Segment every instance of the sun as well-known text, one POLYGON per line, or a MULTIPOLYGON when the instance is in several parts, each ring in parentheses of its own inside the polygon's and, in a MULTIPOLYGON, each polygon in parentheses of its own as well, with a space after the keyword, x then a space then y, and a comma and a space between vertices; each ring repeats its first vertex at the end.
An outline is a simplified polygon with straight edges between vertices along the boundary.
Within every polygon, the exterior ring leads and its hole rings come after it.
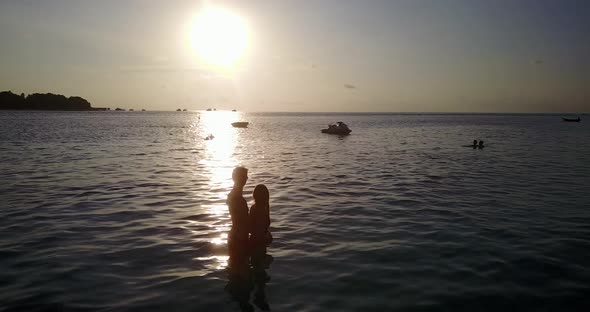
POLYGON ((191 29, 191 45, 201 59, 202 58, 208 64, 225 68, 230 68, 236 65, 244 55, 248 46, 249 34, 247 23, 242 17, 224 8, 210 8, 204 9, 194 18, 191 29))

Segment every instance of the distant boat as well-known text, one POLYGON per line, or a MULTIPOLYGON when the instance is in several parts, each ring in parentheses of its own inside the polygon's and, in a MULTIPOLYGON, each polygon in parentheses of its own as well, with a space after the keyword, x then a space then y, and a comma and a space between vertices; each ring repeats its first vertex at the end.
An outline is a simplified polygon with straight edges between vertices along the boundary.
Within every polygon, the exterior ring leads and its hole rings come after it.
POLYGON ((236 109, 232 109, 232 112, 236 112, 237 110, 236 109))
POLYGON ((562 120, 566 122, 580 122, 581 120, 579 116, 575 119, 571 118, 568 118, 562 117, 562 120))
POLYGON ((323 133, 341 135, 349 135, 352 130, 348 128, 348 127, 345 123, 341 122, 337 122, 336 124, 329 125, 327 129, 322 129, 321 132, 323 133))
POLYGON ((176 111, 178 112, 182 111, 179 107, 176 111))
POLYGON ((147 110, 143 109, 140 111, 144 112, 147 110))
POLYGON ((181 111, 187 112, 186 111, 188 110, 186 108, 181 111))
POLYGON ((133 109, 129 109, 129 112, 133 112, 135 110, 133 109))
POLYGON ((207 108, 206 111, 212 111, 212 109, 211 108, 207 108))
POLYGON ((236 128, 247 128, 249 123, 250 122, 234 122, 230 124, 232 125, 232 126, 236 128))
POLYGON ((116 108, 115 111, 125 111, 125 109, 120 108, 116 108))

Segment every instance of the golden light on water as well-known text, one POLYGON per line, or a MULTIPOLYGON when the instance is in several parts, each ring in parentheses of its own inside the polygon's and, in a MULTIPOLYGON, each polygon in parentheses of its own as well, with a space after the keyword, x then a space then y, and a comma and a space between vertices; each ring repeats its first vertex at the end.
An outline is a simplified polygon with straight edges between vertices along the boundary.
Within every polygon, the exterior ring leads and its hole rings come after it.
POLYGON ((224 204, 209 204, 200 206, 210 214, 214 215, 219 216, 227 215, 227 206, 224 204))
POLYGON ((236 130, 232 127, 231 122, 237 121, 237 115, 235 112, 223 111, 214 111, 210 112, 205 112, 201 114, 202 131, 203 136, 213 135, 213 139, 206 141, 206 156, 199 161, 207 168, 210 178, 210 189, 217 193, 218 199, 225 199, 228 190, 232 187, 233 183, 231 179, 232 170, 238 164, 233 154, 237 144, 237 135, 236 130))
MULTIPOLYGON (((199 118, 200 128, 197 135, 204 137, 212 135, 213 139, 204 141, 205 152, 199 162, 204 168, 209 181, 209 191, 205 196, 212 202, 201 206, 207 213, 214 216, 215 221, 208 225, 211 229, 210 233, 214 233, 214 237, 210 238, 209 242, 216 246, 223 246, 227 244, 228 232, 231 225, 230 217, 225 202, 228 193, 233 185, 231 176, 234 167, 238 165, 238 161, 234 154, 237 143, 237 129, 233 128, 231 123, 239 120, 239 113, 227 111, 209 111, 201 113, 199 118)), ((215 260, 215 269, 224 269, 227 265, 228 256, 218 255, 213 255, 203 260, 211 261, 215 260)))
POLYGON ((220 236, 212 239, 211 242, 212 243, 216 245, 223 245, 227 243, 228 234, 226 233, 222 233, 220 236))
POLYGON ((227 69, 235 66, 244 55, 247 50, 250 36, 248 26, 244 18, 233 12, 225 8, 213 7, 206 7, 196 16, 191 24, 190 31, 190 44, 199 57, 203 59, 208 64, 227 69))
POLYGON ((210 269, 221 270, 226 268, 228 264, 229 256, 211 256, 209 257, 200 257, 196 258, 196 260, 203 261, 208 261, 215 260, 215 264, 210 269))

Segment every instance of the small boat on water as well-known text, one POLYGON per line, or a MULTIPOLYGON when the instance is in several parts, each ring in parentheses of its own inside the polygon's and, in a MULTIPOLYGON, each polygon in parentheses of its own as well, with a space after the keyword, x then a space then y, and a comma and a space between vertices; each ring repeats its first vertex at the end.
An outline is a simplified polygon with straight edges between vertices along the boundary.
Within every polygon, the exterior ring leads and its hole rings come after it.
POLYGON ((234 122, 230 124, 232 125, 232 126, 236 128, 247 128, 249 123, 250 122, 234 122))
POLYGON ((572 118, 568 118, 562 117, 562 120, 566 122, 580 122, 581 120, 579 116, 578 117, 574 119, 572 118))
POLYGON ((345 123, 341 122, 337 122, 336 124, 328 125, 328 129, 322 129, 321 132, 323 133, 341 135, 349 135, 352 131, 345 123))

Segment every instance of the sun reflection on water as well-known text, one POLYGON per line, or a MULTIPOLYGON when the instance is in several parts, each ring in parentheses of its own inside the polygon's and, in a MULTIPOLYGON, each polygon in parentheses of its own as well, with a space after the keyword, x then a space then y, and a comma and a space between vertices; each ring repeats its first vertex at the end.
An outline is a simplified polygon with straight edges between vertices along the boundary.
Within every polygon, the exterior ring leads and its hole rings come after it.
POLYGON ((216 245, 222 245, 227 244, 228 233, 223 233, 218 237, 216 237, 211 240, 211 244, 212 243, 216 245))
MULTIPOLYGON (((231 226, 230 216, 225 201, 226 197, 233 184, 231 177, 233 168, 240 163, 234 154, 237 144, 237 129, 232 127, 231 122, 238 121, 239 113, 226 111, 209 111, 200 113, 199 122, 199 131, 195 135, 205 138, 211 134, 213 138, 204 142, 205 152, 202 158, 198 161, 204 171, 194 173, 199 175, 204 174, 208 179, 209 191, 205 196, 206 202, 200 207, 214 219, 207 222, 210 229, 208 241, 217 248, 227 245, 228 232, 231 226)), ((206 257, 195 258, 196 260, 206 262, 208 268, 218 270, 223 269, 227 266, 228 256, 215 253, 206 257)))
MULTIPOLYGON (((237 121, 237 114, 233 112, 217 111, 213 112, 204 112, 201 117, 203 136, 213 135, 214 139, 206 141, 206 156, 199 161, 209 172, 211 190, 228 189, 232 187, 231 174, 233 168, 237 165, 237 161, 234 156, 234 152, 237 144, 237 135, 236 130, 231 126, 231 122, 237 121)), ((221 192, 219 198, 225 198, 226 193, 221 192)))
POLYGON ((214 260, 215 261, 211 268, 212 269, 218 270, 222 270, 226 268, 228 264, 229 256, 211 256, 207 257, 197 257, 196 260, 201 261, 210 261, 214 260))

